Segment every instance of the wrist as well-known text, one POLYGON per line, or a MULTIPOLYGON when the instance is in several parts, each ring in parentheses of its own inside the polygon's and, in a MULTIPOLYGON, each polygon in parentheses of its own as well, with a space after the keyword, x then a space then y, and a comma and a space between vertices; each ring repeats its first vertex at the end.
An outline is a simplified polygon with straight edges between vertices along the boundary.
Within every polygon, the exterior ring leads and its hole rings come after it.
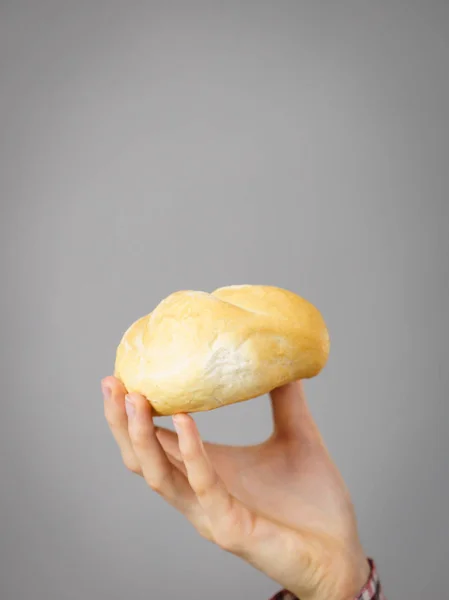
POLYGON ((336 561, 334 564, 333 574, 328 573, 318 580, 314 586, 314 590, 310 587, 303 584, 297 589, 290 588, 290 592, 297 598, 303 600, 357 600, 370 579, 371 575, 371 565, 367 557, 362 554, 358 560, 348 563, 345 561, 336 561))
POLYGON ((342 600, 356 600, 359 596, 361 592, 366 585, 370 578, 371 572, 371 566, 367 558, 363 557, 360 562, 360 565, 355 569, 353 579, 353 584, 346 598, 342 598, 342 600))

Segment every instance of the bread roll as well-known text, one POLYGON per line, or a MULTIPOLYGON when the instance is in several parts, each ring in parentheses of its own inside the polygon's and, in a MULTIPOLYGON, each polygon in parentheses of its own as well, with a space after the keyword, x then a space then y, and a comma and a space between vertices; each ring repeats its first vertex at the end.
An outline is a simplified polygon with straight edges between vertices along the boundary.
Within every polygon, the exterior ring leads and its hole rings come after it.
POLYGON ((115 373, 129 392, 138 392, 146 397, 151 404, 155 415, 170 415, 175 413, 205 411, 257 397, 291 381, 316 376, 325 365, 329 352, 329 335, 321 314, 313 305, 291 292, 271 286, 241 285, 220 288, 211 294, 199 291, 180 291, 170 295, 159 304, 152 313, 139 319, 126 331, 117 349, 115 373))

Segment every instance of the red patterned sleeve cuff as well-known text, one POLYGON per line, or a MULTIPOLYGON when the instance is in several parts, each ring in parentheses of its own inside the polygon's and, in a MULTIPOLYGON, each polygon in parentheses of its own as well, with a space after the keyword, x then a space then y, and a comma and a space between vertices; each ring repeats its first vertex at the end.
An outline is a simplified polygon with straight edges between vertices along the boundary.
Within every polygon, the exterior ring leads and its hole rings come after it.
MULTIPOLYGON (((382 590, 381 585, 376 566, 373 560, 369 558, 369 562, 371 569, 369 579, 358 595, 354 600, 386 600, 382 590)), ((275 595, 271 600, 300 600, 292 593, 286 590, 282 590, 275 595)))

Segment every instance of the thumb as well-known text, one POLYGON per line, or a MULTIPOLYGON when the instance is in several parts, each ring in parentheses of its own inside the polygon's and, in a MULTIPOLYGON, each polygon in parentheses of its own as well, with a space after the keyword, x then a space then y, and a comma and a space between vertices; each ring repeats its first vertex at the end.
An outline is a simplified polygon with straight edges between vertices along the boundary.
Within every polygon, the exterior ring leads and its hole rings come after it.
POLYGON ((296 381, 273 390, 270 394, 274 429, 275 434, 284 437, 305 437, 310 439, 314 438, 319 439, 320 437, 319 431, 308 406, 305 395, 304 388, 302 381, 296 381))

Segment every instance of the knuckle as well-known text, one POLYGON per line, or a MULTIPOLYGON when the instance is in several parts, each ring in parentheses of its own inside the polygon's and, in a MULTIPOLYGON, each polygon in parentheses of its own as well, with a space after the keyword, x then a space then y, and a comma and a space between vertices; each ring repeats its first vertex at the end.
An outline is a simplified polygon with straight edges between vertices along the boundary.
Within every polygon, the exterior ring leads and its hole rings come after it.
POLYGON ((122 427, 126 422, 121 414, 116 410, 112 407, 109 406, 104 409, 104 416, 108 425, 111 429, 116 430, 122 427))
POLYGON ((148 444, 149 436, 147 430, 141 427, 136 428, 130 428, 130 438, 131 436, 133 446, 138 450, 145 449, 148 444))
POLYGON ((217 545, 222 549, 228 552, 233 553, 237 553, 240 547, 240 544, 237 537, 234 532, 228 530, 222 527, 214 529, 213 536, 214 540, 217 545))
POLYGON ((111 429, 116 429, 119 423, 118 422, 117 418, 109 411, 105 411, 105 418, 108 425, 111 429))
POLYGON ((141 474, 141 470, 140 466, 137 461, 133 458, 128 456, 124 456, 123 458, 123 462, 126 469, 133 473, 137 474, 141 474))
POLYGON ((198 450, 197 452, 195 448, 190 448, 183 451, 183 458, 185 462, 187 462, 191 463, 197 460, 199 455, 198 450))
POLYGON ((195 493, 199 500, 204 500, 212 493, 215 488, 220 485, 220 482, 217 474, 215 472, 211 477, 201 481, 197 483, 194 486, 195 493))
POLYGON ((215 541, 209 527, 205 525, 201 524, 197 525, 196 524, 196 528, 201 537, 207 541, 211 542, 215 541))
POLYGON ((223 517, 220 521, 213 529, 213 536, 216 544, 225 551, 236 553, 239 548, 239 531, 233 519, 228 517, 223 517))
POLYGON ((160 473, 153 473, 145 477, 147 483, 152 490, 161 495, 166 491, 168 486, 170 482, 170 477, 169 473, 162 472, 160 473))
POLYGON ((203 485, 199 486, 197 484, 194 489, 196 497, 201 501, 205 501, 210 494, 212 487, 213 486, 207 486, 203 485))
POLYGON ((205 540, 214 543, 214 539, 211 528, 211 524, 210 520, 207 516, 199 507, 195 506, 190 506, 187 508, 181 509, 181 510, 196 530, 201 537, 205 540))
POLYGON ((231 508, 224 513, 213 529, 213 534, 215 542, 224 550, 241 556, 245 555, 250 539, 253 535, 254 527, 254 517, 250 512, 236 510, 235 508, 231 508))

